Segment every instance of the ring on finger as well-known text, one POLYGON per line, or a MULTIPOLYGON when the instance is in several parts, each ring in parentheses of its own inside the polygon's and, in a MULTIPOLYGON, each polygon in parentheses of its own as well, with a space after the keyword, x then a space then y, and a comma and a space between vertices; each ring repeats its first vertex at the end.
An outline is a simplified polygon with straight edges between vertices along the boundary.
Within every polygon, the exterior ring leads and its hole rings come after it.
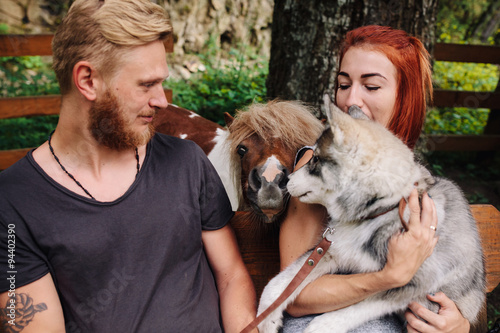
POLYGON ((431 225, 430 228, 431 230, 436 231, 437 231, 437 228, 436 227, 431 225))

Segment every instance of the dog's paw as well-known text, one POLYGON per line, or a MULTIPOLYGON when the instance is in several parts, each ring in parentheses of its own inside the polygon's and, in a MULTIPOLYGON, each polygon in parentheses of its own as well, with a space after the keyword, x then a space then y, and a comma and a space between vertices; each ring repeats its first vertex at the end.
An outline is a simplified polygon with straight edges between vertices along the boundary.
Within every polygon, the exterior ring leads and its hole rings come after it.
POLYGON ((277 333, 279 329, 282 325, 282 316, 271 313, 268 317, 261 322, 258 326, 259 333, 277 333))
POLYGON ((327 316, 324 314, 317 317, 312 320, 309 324, 304 331, 304 333, 332 333, 330 332, 339 333, 346 333, 347 329, 343 328, 337 321, 332 321, 332 316, 327 316))

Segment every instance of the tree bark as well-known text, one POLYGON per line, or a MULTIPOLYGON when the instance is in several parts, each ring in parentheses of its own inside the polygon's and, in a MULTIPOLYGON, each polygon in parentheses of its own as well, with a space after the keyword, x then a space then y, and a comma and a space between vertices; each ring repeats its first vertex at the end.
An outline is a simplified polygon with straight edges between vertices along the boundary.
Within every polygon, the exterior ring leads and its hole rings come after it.
MULTIPOLYGON (((318 107, 322 106, 322 97, 324 93, 333 93, 337 68, 337 58, 340 45, 346 32, 360 26, 374 24, 385 25, 404 30, 420 39, 431 53, 435 38, 435 20, 437 9, 437 0, 392 0, 388 1, 376 0, 275 0, 272 28, 271 50, 268 79, 266 84, 268 98, 295 99, 304 101, 318 107)), ((319 110, 317 116, 321 116, 319 110)))

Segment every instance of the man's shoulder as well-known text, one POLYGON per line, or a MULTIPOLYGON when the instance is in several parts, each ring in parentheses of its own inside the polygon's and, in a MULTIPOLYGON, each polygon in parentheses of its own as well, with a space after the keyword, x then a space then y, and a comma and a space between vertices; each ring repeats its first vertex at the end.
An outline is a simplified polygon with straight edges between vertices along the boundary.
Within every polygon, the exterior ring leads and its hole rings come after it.
POLYGON ((37 178, 36 176, 37 172, 26 156, 25 156, 8 168, 0 172, 0 205, 5 200, 10 200, 14 196, 21 195, 32 189, 33 185, 37 178))
POLYGON ((160 133, 156 133, 152 140, 152 144, 153 148, 157 149, 158 148, 162 150, 167 149, 177 153, 198 153, 202 152, 201 148, 194 142, 190 140, 183 139, 176 137, 160 133))
MULTIPOLYGON (((29 161, 28 156, 24 156, 24 157, 6 169, 0 172, 0 184, 5 184, 11 182, 15 179, 19 177, 23 177, 26 173, 34 170, 29 161)), ((31 152, 27 153, 31 155, 31 152)))

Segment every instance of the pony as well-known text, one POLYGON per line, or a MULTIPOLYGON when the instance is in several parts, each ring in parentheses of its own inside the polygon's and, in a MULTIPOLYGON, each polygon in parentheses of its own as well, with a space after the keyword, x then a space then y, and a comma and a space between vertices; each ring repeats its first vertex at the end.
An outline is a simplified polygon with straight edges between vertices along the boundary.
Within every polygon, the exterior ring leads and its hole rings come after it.
POLYGON ((239 209, 252 212, 251 218, 262 223, 273 223, 280 220, 285 210, 289 196, 286 187, 288 180, 288 176, 293 170, 296 153, 302 147, 313 144, 324 128, 323 123, 313 115, 311 107, 300 101, 288 101, 275 100, 265 103, 254 103, 243 110, 238 110, 234 118, 226 114, 225 119, 229 134, 225 140, 228 147, 232 175, 234 183, 239 184, 238 189, 244 206, 239 209))
POLYGON ((237 110, 235 118, 225 113, 226 128, 200 116, 196 113, 172 104, 157 113, 154 123, 156 131, 162 133, 193 141, 199 145, 207 155, 217 171, 230 198, 233 210, 247 211, 250 220, 260 224, 267 224, 281 220, 289 197, 286 187, 288 180, 288 175, 292 172, 296 153, 300 147, 314 144, 324 128, 323 123, 313 115, 311 107, 302 102, 273 100, 266 103, 254 103, 241 110, 237 110))

